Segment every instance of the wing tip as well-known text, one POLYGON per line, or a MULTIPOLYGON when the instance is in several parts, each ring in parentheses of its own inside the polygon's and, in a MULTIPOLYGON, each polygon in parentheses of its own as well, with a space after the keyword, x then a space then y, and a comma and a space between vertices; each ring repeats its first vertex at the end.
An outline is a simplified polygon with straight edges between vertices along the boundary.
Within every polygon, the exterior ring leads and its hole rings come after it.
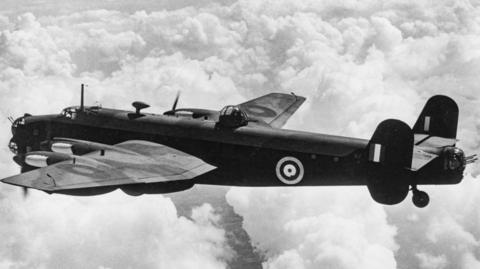
POLYGON ((294 92, 287 93, 283 92, 273 92, 264 96, 272 95, 277 96, 290 97, 290 98, 292 97, 296 99, 296 101, 305 101, 306 99, 306 97, 299 95, 298 95, 294 92))
POLYGON ((45 191, 51 191, 52 189, 52 185, 48 184, 46 184, 45 185, 45 181, 40 181, 44 183, 44 184, 39 184, 38 180, 42 178, 41 174, 36 170, 16 175, 1 179, 0 180, 3 183, 15 186, 35 189, 45 191), (44 186, 39 186, 42 185, 44 186))

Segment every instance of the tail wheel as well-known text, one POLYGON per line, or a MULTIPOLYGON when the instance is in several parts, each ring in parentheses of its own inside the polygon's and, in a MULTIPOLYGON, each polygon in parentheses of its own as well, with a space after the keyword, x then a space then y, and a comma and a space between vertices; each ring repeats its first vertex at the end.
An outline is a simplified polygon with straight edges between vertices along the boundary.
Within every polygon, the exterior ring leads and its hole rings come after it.
POLYGON ((426 192, 413 189, 413 193, 412 200, 413 204, 417 207, 422 208, 426 207, 429 203, 429 196, 426 192))

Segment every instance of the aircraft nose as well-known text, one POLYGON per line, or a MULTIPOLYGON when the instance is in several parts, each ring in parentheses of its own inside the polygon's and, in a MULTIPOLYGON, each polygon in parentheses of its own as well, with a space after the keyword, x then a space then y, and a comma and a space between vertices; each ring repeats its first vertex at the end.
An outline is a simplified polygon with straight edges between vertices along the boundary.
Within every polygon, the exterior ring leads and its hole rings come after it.
POLYGON ((32 116, 31 114, 25 113, 24 116, 20 117, 13 121, 11 129, 12 135, 14 135, 15 136, 18 131, 18 129, 22 128, 25 124, 25 118, 32 116))
POLYGON ((26 118, 31 116, 30 114, 26 113, 23 116, 16 119, 12 122, 11 131, 13 136, 10 140, 8 144, 10 151, 16 155, 18 155, 20 151, 21 152, 22 152, 24 140, 26 139, 26 118))

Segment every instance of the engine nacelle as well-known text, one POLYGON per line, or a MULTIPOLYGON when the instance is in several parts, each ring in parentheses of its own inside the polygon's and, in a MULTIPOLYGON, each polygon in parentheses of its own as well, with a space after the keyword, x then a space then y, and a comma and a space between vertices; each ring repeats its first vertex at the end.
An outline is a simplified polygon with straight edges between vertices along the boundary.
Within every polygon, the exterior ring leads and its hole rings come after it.
POLYGON ((52 144, 51 149, 54 152, 65 154, 73 154, 72 147, 73 145, 69 143, 59 142, 57 142, 52 144))
POLYGON ((52 151, 58 153, 72 155, 83 155, 93 151, 101 150, 106 149, 101 144, 85 141, 86 142, 76 141, 57 141, 52 143, 51 148, 52 151))
POLYGON ((85 188, 79 189, 68 189, 59 191, 55 191, 55 193, 60 194, 62 194, 74 196, 92 196, 105 194, 113 191, 117 189, 117 186, 106 186, 104 187, 85 188))
POLYGON ((36 167, 43 167, 57 163, 63 161, 71 160, 74 158, 70 155, 61 153, 51 152, 37 151, 39 152, 33 152, 27 153, 26 157, 25 158, 25 163, 31 166, 36 167))
POLYGON ((161 194, 166 193, 177 192, 185 190, 193 187, 194 183, 187 181, 180 181, 164 182, 158 183, 138 184, 134 184, 122 186, 120 188, 123 192, 131 196, 137 196, 145 194, 161 194))

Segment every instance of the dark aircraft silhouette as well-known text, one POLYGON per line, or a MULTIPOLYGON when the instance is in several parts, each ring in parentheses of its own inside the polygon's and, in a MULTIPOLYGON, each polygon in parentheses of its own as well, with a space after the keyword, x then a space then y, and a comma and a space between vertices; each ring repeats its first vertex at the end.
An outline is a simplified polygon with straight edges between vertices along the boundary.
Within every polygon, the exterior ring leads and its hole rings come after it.
POLYGON ((115 110, 96 106, 83 106, 83 84, 80 106, 65 108, 60 114, 37 116, 26 114, 12 122, 13 137, 8 146, 15 155, 13 160, 22 167, 21 174, 3 179, 4 183, 55 193, 74 195, 95 195, 110 192, 118 188, 130 195, 153 194, 173 192, 190 188, 195 184, 205 184, 239 186, 295 186, 366 185, 373 199, 382 204, 393 205, 403 201, 411 189, 413 203, 419 207, 425 207, 429 202, 428 194, 417 189, 418 184, 456 184, 461 182, 466 165, 476 160, 475 156, 466 157, 463 151, 455 146, 458 120, 458 107, 450 97, 438 95, 429 99, 412 129, 400 120, 388 119, 379 124, 370 140, 280 129, 306 98, 292 94, 272 93, 235 106, 227 106, 219 111, 200 109, 177 109, 178 95, 172 109, 161 115, 142 113, 150 105, 140 102, 133 102, 134 111, 115 110))

